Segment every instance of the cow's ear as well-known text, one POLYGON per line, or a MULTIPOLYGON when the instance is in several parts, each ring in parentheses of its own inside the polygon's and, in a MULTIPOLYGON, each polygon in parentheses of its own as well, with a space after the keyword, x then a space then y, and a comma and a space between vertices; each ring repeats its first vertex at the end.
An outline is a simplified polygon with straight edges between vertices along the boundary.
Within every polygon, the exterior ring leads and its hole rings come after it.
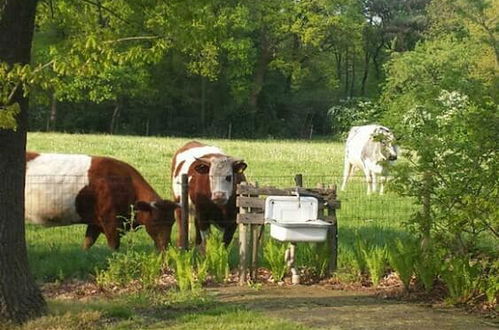
POLYGON ((150 203, 143 201, 137 201, 134 206, 134 208, 136 211, 140 211, 151 212, 153 208, 153 207, 150 203))
POLYGON ((159 200, 155 202, 154 201, 154 206, 165 210, 171 209, 175 209, 179 207, 180 207, 180 203, 176 203, 168 200, 159 200))
POLYGON ((235 173, 237 173, 242 174, 247 167, 247 164, 243 161, 245 160, 238 160, 234 162, 233 167, 235 173))

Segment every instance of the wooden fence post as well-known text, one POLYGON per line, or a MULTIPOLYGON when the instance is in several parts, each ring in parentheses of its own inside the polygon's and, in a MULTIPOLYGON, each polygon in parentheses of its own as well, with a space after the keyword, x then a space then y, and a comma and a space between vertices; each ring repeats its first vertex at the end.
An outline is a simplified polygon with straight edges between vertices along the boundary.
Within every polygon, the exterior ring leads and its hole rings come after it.
POLYGON ((188 174, 182 174, 181 179, 181 223, 179 227, 180 235, 180 245, 181 249, 187 250, 189 247, 189 239, 188 235, 189 227, 189 217, 188 184, 188 174))
MULTIPOLYGON (((248 253, 248 244, 247 229, 247 225, 243 223, 239 223, 238 228, 239 226, 239 285, 242 286, 246 283, 247 277, 248 253)), ((246 209, 241 207, 238 211, 242 214, 246 213, 246 209)), ((241 182, 240 185, 246 185, 246 182, 241 182)))
MULTIPOLYGON (((327 242, 329 249, 330 253, 328 263, 328 275, 330 275, 337 270, 338 243, 338 230, 336 212, 336 205, 331 205, 330 206, 328 202, 328 215, 332 222, 332 224, 328 230, 328 235, 327 242)), ((337 192, 336 194, 337 189, 336 185, 333 185, 333 191, 330 195, 328 199, 337 202, 337 192)))
MULTIPOLYGON (((258 256, 258 252, 259 246, 263 225, 253 224, 250 225, 251 231, 251 243, 252 249, 251 260, 251 264, 250 275, 253 280, 255 280, 257 276, 258 256)), ((258 183, 256 182, 254 187, 258 188, 258 183)), ((249 208, 247 212, 251 213, 251 208, 249 208)), ((258 197, 258 195, 255 196, 249 195, 253 197, 258 197)))
POLYGON ((296 186, 301 187, 303 187, 303 178, 302 174, 296 174, 294 179, 295 181, 296 186))

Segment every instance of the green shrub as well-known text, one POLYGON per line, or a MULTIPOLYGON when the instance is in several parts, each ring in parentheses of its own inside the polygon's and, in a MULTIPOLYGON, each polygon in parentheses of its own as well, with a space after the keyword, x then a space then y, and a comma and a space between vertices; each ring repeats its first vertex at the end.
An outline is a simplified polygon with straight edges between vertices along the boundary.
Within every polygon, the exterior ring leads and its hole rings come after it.
POLYGON ((266 240, 264 247, 264 258, 268 265, 270 269, 272 276, 275 281, 279 281, 283 278, 286 273, 287 269, 287 265, 285 259, 285 252, 287 247, 287 243, 280 243, 273 239, 266 240))

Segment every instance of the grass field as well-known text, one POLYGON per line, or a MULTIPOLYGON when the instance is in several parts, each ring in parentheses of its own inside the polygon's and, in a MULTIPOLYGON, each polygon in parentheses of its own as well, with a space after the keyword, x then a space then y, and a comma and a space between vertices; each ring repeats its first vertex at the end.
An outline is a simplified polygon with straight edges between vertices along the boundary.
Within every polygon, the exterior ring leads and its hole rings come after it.
MULTIPOLYGON (((271 185, 279 187, 290 187, 294 185, 294 176, 299 173, 303 174, 304 187, 315 187, 317 183, 330 184, 340 182, 343 165, 343 146, 342 142, 326 141, 257 140, 224 140, 202 139, 202 142, 219 146, 231 155, 245 159, 249 166, 245 172, 249 181, 256 181, 261 185, 271 185)), ((175 151, 190 139, 182 138, 158 137, 141 137, 47 133, 29 133, 28 138, 28 150, 40 152, 78 153, 111 156, 125 161, 137 168, 160 194, 167 198, 171 198, 171 184, 170 175, 171 159, 175 151)), ((339 268, 347 271, 352 263, 353 256, 351 250, 356 234, 375 245, 384 244, 394 237, 403 237, 405 232, 401 224, 407 220, 414 207, 410 200, 402 198, 389 192, 382 196, 376 195, 367 196, 365 192, 366 188, 362 177, 353 177, 347 186, 347 191, 339 193, 339 198, 342 202, 342 209, 338 211, 339 229, 339 268)), ((36 278, 42 281, 60 280, 74 277, 83 278, 106 266, 107 259, 111 254, 102 235, 96 245, 87 252, 81 250, 85 226, 49 228, 27 225, 27 238, 30 261, 36 278)), ((143 250, 152 250, 152 241, 143 230, 138 232, 139 242, 135 248, 143 250)), ((232 264, 236 254, 233 250, 232 264)), ((123 244, 128 244, 126 235, 123 244)))

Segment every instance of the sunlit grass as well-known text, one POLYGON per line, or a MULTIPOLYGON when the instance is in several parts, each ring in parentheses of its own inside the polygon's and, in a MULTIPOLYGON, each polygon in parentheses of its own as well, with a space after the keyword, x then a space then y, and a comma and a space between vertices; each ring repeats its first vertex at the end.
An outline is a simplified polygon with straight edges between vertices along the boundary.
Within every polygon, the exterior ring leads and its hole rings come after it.
MULTIPOLYGON (((343 169, 343 143, 323 140, 302 141, 292 140, 243 140, 197 139, 202 142, 216 145, 232 156, 242 158, 249 164, 245 173, 249 181, 256 182, 261 186, 266 185, 281 187, 294 187, 294 176, 302 173, 304 187, 316 187, 319 183, 326 186, 334 184, 339 186, 343 169)), ((127 162, 139 170, 157 191, 165 198, 171 198, 171 159, 176 150, 191 139, 180 138, 68 134, 58 133, 28 133, 28 150, 42 152, 81 153, 114 157, 127 162)), ((352 268, 349 264, 352 259, 352 247, 356 232, 375 245, 381 245, 395 237, 402 237, 405 233, 402 223, 407 220, 414 207, 411 201, 389 192, 382 196, 376 195, 367 196, 365 184, 362 177, 357 176, 350 179, 345 192, 338 192, 338 197, 342 203, 342 208, 337 213, 339 224, 339 267, 345 270, 352 268)), ((111 254, 103 234, 89 251, 84 251, 80 248, 84 238, 85 226, 74 226, 59 228, 44 228, 27 225, 27 239, 31 266, 37 279, 47 281, 75 277, 85 277, 106 265, 106 260, 111 254)), ((138 237, 135 249, 153 252, 153 242, 142 229, 137 233, 138 237)), ((232 244, 230 262, 233 267, 237 261, 237 244, 232 244)), ((127 234, 122 241, 122 247, 127 245, 127 234)), ((194 226, 190 225, 192 240, 194 237, 194 226)), ((176 233, 175 225, 172 237, 175 244, 176 233)))

